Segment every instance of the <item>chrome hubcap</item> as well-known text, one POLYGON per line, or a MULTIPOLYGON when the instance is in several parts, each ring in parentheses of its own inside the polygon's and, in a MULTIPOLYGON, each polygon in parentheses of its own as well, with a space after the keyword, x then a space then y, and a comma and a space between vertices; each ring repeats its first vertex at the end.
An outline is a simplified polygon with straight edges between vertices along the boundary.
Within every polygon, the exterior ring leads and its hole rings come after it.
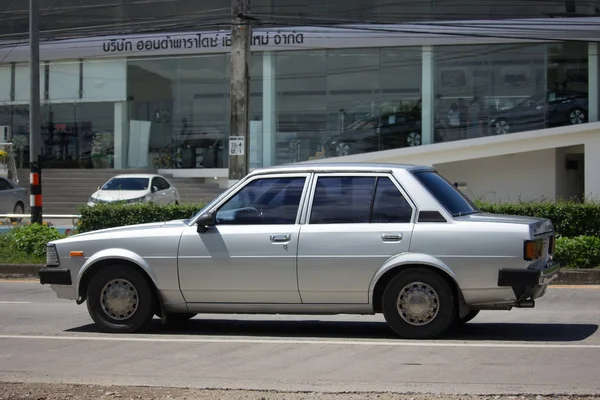
POLYGON ((123 279, 114 279, 105 285, 101 293, 101 305, 103 310, 107 315, 116 320, 124 320, 130 317, 134 314, 138 307, 139 302, 137 289, 128 281, 123 279))
POLYGON ((584 119, 585 117, 582 111, 580 110, 576 110, 570 113, 570 120, 572 124, 580 124, 584 122, 584 119))
POLYGON ((503 120, 496 123, 496 133, 499 134, 505 134, 509 132, 510 127, 507 122, 503 120))
POLYGON ((421 144, 421 136, 419 133, 413 132, 414 133, 410 133, 407 137, 407 143, 409 147, 420 146, 421 144))
POLYGON ((348 144, 344 143, 341 143, 336 146, 336 154, 339 156, 345 156, 349 155, 350 150, 350 146, 348 144))
POLYGON ((414 282, 405 286, 399 293, 397 303, 397 309, 402 319, 409 324, 415 326, 421 326, 426 325, 435 319, 439 311, 439 298, 437 292, 430 286, 421 282, 414 282))

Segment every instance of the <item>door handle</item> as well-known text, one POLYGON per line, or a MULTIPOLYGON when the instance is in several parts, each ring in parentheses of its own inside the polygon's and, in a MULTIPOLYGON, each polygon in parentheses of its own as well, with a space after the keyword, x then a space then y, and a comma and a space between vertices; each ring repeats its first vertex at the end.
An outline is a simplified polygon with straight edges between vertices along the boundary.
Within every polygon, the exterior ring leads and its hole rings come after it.
POLYGON ((270 240, 273 242, 287 242, 291 240, 291 236, 290 234, 286 234, 284 235, 272 235, 270 236, 270 240))
POLYGON ((383 233, 382 232, 381 237, 384 242, 394 242, 401 241, 403 237, 404 236, 400 233, 383 233))

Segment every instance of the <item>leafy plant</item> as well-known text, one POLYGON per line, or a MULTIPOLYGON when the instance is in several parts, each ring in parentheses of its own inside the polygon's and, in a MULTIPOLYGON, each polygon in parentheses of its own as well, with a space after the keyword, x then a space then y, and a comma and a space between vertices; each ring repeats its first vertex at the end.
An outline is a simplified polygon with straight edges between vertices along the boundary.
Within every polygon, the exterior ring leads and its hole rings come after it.
POLYGON ((159 222, 189 218, 203 208, 204 204, 191 204, 160 206, 152 203, 146 204, 124 204, 99 204, 91 207, 87 206, 80 210, 81 216, 79 221, 78 232, 86 232, 115 227, 146 223, 159 222))
POLYGON ((562 237, 557 239, 555 259, 560 262, 563 267, 568 268, 578 268, 585 269, 594 268, 600 266, 600 238, 593 236, 577 236, 579 237, 569 238, 562 237))
POLYGON ((17 251, 22 252, 37 257, 44 257, 46 250, 46 246, 48 242, 59 239, 63 237, 55 228, 40 224, 33 224, 29 225, 16 227, 4 236, 2 241, 4 245, 17 251))
POLYGON ((567 201, 541 202, 498 203, 494 204, 478 201, 475 203, 482 211, 492 213, 547 218, 552 221, 558 234, 564 237, 591 236, 596 236, 600 237, 600 203, 596 202, 590 202, 582 203, 567 201))

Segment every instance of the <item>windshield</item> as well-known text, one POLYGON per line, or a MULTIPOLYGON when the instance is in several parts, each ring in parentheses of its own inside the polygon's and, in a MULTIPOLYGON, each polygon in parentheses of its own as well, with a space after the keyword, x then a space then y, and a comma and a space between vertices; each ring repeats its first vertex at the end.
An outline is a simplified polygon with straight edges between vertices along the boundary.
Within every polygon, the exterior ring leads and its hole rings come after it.
POLYGON ((110 180, 103 186, 102 186, 101 190, 111 191, 115 191, 119 190, 124 191, 138 191, 147 190, 149 186, 150 178, 140 178, 142 177, 135 178, 114 178, 110 180))
POLYGON ((465 196, 449 182, 435 171, 419 171, 414 173, 415 176, 447 211, 454 217, 472 214, 479 212, 478 208, 465 196))

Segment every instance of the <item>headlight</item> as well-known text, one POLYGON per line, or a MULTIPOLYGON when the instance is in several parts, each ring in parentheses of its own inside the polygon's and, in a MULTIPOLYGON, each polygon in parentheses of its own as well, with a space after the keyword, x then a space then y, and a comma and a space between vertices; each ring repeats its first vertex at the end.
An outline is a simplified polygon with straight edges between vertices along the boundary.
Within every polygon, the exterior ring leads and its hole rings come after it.
POLYGON ((60 265, 60 261, 57 250, 55 245, 47 245, 46 250, 46 265, 49 266, 58 266, 60 265))
POLYGON ((143 197, 132 199, 125 200, 127 201, 125 202, 130 204, 133 203, 140 203, 145 201, 146 197, 147 196, 143 196, 143 197))

